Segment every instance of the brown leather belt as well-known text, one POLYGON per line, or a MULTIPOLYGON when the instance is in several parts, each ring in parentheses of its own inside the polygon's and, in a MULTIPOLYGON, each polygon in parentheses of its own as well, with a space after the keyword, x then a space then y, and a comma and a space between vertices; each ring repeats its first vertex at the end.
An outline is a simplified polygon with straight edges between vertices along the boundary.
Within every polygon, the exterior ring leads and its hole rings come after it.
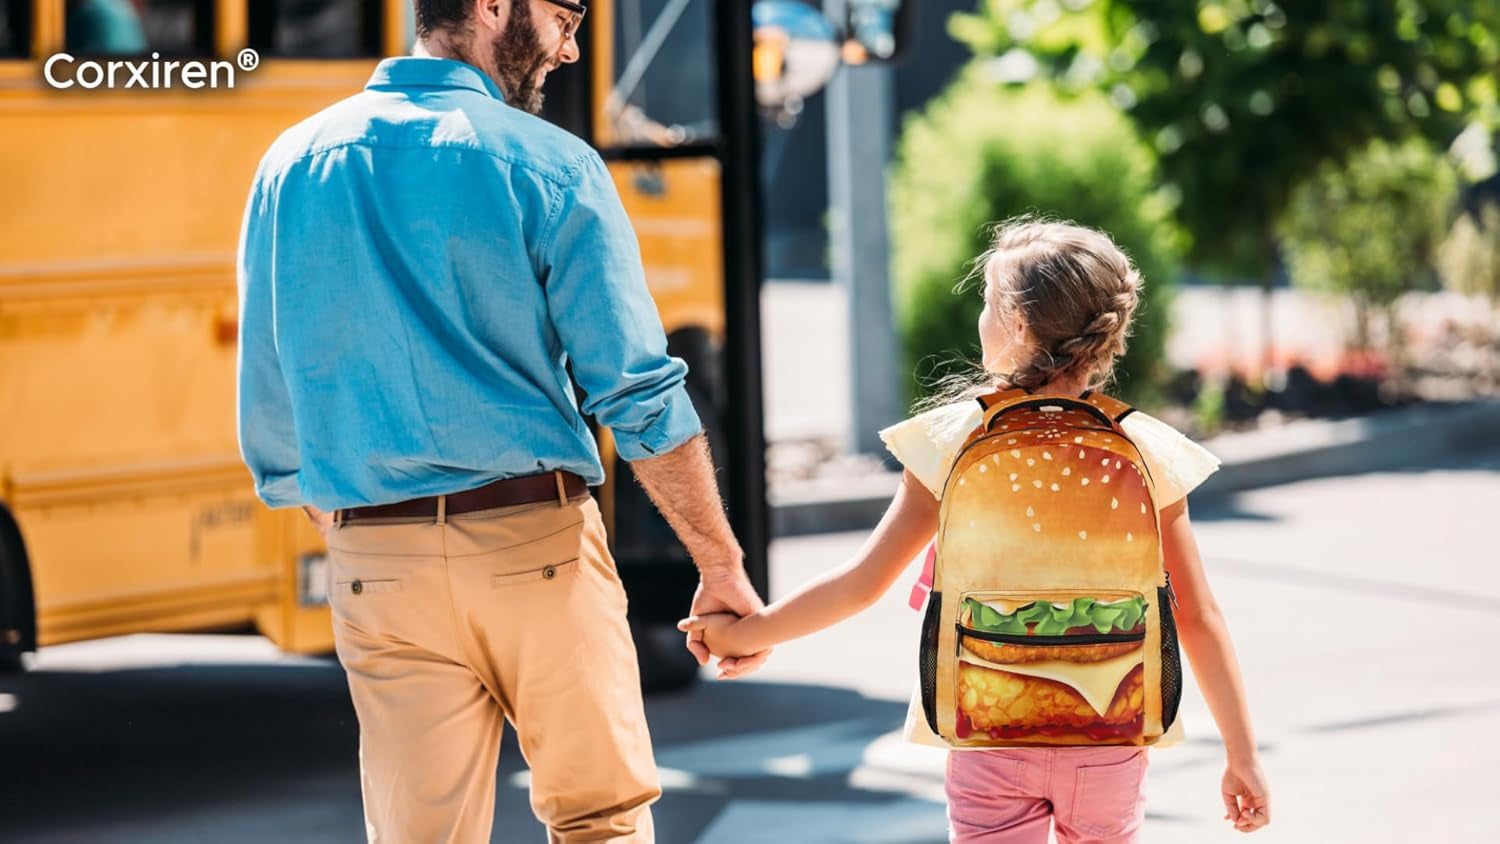
POLYGON ((339 522, 376 518, 411 517, 439 517, 441 497, 442 512, 449 515, 552 500, 564 503, 566 499, 587 493, 587 485, 581 477, 566 470, 499 480, 478 488, 442 496, 434 496, 381 505, 355 507, 338 511, 334 519, 339 522))

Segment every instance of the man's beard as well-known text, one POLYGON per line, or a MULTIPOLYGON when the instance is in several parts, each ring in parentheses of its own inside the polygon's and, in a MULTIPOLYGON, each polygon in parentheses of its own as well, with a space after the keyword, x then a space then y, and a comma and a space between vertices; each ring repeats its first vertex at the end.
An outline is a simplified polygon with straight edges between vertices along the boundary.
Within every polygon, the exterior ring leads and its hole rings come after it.
POLYGON ((544 99, 538 80, 540 71, 553 59, 543 49, 532 19, 530 5, 525 2, 513 2, 512 13, 505 29, 492 45, 497 81, 505 95, 506 102, 515 108, 534 114, 541 113, 544 99))

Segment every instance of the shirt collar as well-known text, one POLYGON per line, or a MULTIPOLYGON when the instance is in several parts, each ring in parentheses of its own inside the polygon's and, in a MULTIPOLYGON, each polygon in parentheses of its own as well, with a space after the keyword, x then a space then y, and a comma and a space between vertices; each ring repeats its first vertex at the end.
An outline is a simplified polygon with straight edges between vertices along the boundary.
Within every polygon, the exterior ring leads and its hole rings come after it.
POLYGON ((459 88, 468 89, 503 101, 504 97, 495 82, 472 65, 450 59, 430 57, 405 56, 384 59, 379 63, 365 88, 391 87, 402 88, 408 87, 459 88))

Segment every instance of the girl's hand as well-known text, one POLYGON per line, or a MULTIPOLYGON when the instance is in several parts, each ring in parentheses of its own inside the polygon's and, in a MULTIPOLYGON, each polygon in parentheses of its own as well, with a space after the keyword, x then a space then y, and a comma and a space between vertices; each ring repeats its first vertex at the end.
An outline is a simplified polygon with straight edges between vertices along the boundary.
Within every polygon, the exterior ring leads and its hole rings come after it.
MULTIPOLYGON (((750 585, 741 566, 737 574, 726 578, 712 577, 707 573, 702 577, 689 611, 692 617, 714 613, 755 612, 763 607, 761 600, 750 585)), ((770 649, 738 656, 726 656, 720 653, 712 654, 703 642, 701 633, 679 624, 679 629, 687 633, 687 647, 701 665, 706 665, 711 655, 719 656, 717 676, 721 679, 736 679, 760 668, 771 654, 770 649)))
POLYGON ((678 629, 686 633, 701 635, 704 644, 712 655, 721 658, 721 667, 719 673, 720 679, 732 679, 736 676, 725 671, 722 665, 724 659, 745 656, 751 651, 734 633, 734 626, 741 619, 732 613, 719 612, 692 616, 679 622, 678 629))
POLYGON ((1257 759, 1252 759, 1247 762, 1230 761, 1223 777, 1221 789, 1226 812, 1225 818, 1232 821, 1236 829, 1242 832, 1249 833, 1270 824, 1270 798, 1264 775, 1257 759))

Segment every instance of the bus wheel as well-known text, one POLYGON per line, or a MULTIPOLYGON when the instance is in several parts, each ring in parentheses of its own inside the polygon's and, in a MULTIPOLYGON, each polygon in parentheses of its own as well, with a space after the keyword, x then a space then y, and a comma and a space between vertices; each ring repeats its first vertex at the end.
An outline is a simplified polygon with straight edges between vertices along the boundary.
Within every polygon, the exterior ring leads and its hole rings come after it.
POLYGON ((0 673, 15 671, 23 669, 22 654, 35 649, 36 631, 33 591, 29 565, 22 537, 16 522, 4 505, 0 505, 0 673))
POLYGON ((685 635, 671 625, 658 623, 633 623, 630 630, 637 652, 643 694, 651 694, 683 690, 693 685, 699 677, 699 667, 695 659, 685 646, 685 635))

